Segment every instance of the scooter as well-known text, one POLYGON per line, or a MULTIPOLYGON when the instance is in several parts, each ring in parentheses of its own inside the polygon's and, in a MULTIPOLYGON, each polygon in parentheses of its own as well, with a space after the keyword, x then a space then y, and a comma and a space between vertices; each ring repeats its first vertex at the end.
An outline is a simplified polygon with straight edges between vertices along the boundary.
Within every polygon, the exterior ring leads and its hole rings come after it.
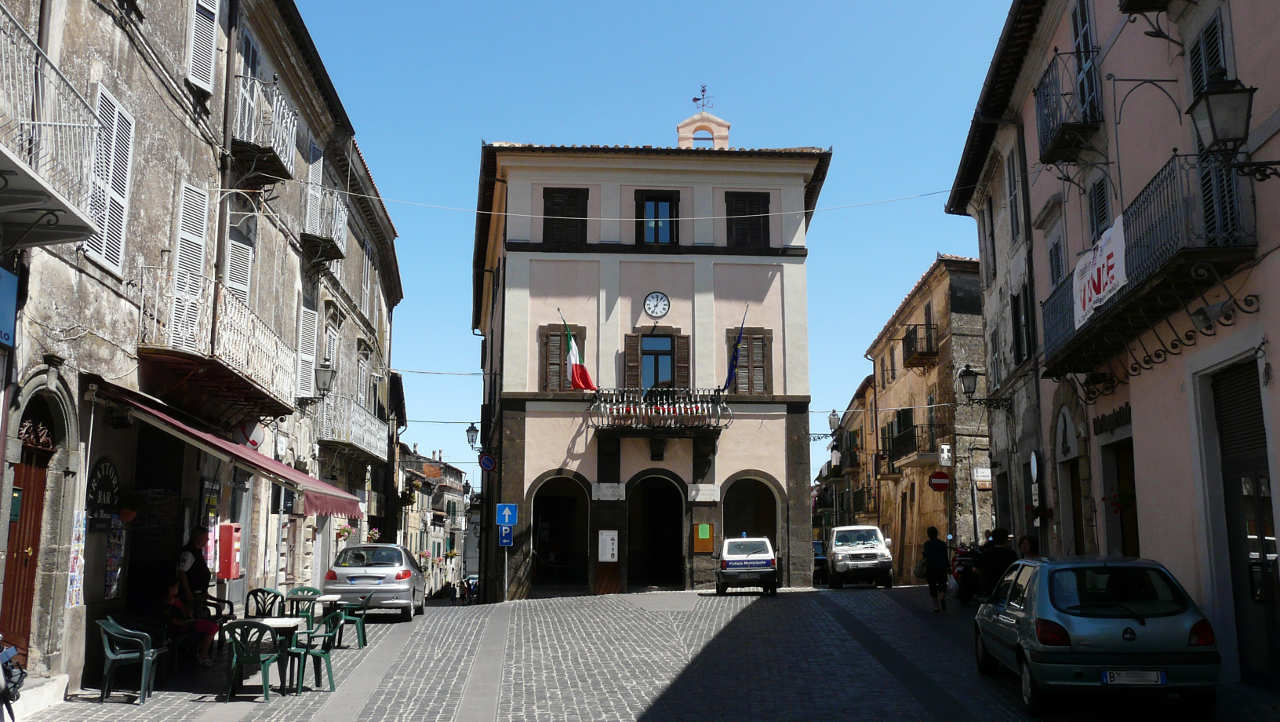
POLYGON ((954 553, 952 559, 952 575, 957 585, 956 597, 962 604, 966 605, 980 592, 980 575, 979 571, 982 553, 979 546, 962 544, 953 547, 954 553))

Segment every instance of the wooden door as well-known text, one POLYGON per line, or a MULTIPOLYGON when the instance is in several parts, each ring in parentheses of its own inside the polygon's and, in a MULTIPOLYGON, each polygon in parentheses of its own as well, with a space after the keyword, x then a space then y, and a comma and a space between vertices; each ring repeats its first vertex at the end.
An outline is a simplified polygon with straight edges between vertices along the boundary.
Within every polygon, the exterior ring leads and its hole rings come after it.
POLYGON ((26 664, 31 625, 35 576, 39 554, 39 546, 46 482, 47 466, 51 453, 43 449, 24 446, 20 463, 15 466, 14 489, 12 503, 18 507, 16 515, 11 512, 4 580, 3 599, 0 603, 0 631, 6 644, 17 646, 20 651, 16 659, 21 664, 26 664))

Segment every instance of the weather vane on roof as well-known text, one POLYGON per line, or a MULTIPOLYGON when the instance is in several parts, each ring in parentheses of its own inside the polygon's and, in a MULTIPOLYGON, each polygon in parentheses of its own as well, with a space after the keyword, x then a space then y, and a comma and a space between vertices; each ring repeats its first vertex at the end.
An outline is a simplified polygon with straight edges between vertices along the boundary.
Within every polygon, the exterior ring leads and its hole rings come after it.
POLYGON ((697 106, 699 111, 704 111, 708 108, 713 108, 714 106, 711 102, 711 98, 707 93, 707 86, 705 83, 700 85, 700 95, 692 98, 692 102, 697 106))

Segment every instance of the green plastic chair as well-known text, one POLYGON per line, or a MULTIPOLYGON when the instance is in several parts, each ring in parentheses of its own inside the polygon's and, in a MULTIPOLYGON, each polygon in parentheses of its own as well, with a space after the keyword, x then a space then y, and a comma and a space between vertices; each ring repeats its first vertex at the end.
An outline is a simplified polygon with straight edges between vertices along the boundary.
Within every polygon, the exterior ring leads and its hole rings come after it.
POLYGON ((104 619, 95 620, 100 629, 104 654, 104 668, 100 702, 104 702, 111 692, 114 674, 119 667, 132 664, 141 664, 140 688, 137 701, 140 706, 154 690, 157 657, 167 651, 165 647, 153 647, 151 637, 148 633, 125 628, 109 616, 104 619))
POLYGON ((363 649, 366 645, 365 616, 372 598, 372 592, 362 596, 360 603, 341 603, 337 610, 340 615, 336 642, 337 646, 342 646, 342 639, 345 626, 349 624, 356 624, 358 648, 363 649))
POLYGON ((281 661, 274 629, 260 623, 246 620, 229 623, 224 630, 231 644, 232 653, 228 673, 229 681, 225 701, 230 701, 241 682, 241 674, 244 669, 259 669, 261 676, 264 701, 269 701, 270 679, 270 666, 281 661))
MULTIPOLYGON (((302 586, 292 589, 287 596, 302 596, 317 597, 321 595, 321 591, 313 587, 302 586)), ((304 616, 298 613, 298 610, 305 605, 308 610, 314 610, 314 604, 308 600, 295 600, 291 602, 294 610, 291 616, 304 616)), ((309 617, 312 613, 308 612, 309 617)))
POLYGON ((205 594, 202 603, 207 611, 207 618, 218 625, 217 642, 221 649, 225 642, 224 628, 227 623, 237 620, 234 610, 234 603, 229 600, 205 594))
POLYGON ((340 611, 335 610, 321 619, 314 630, 299 630, 295 636, 293 644, 288 649, 291 659, 298 659, 298 668, 296 690, 300 694, 303 690, 307 658, 314 658, 315 686, 319 690, 321 683, 320 668, 322 659, 327 671, 330 693, 336 689, 333 674, 330 650, 342 625, 340 611), (317 648, 317 641, 321 642, 317 648))
POLYGON ((245 603, 246 619, 273 617, 280 616, 284 605, 284 597, 278 590, 267 588, 256 588, 248 592, 245 603))

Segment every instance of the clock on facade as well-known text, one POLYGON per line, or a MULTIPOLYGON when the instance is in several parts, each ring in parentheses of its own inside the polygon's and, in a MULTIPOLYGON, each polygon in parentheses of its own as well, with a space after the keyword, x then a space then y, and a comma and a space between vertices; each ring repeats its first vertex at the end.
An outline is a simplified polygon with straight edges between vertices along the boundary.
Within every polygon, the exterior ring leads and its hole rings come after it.
POLYGON ((109 525, 110 515, 116 512, 119 504, 120 482, 117 469, 109 459, 103 457, 93 468, 88 481, 86 504, 89 528, 93 530, 105 528, 109 525))
POLYGON ((670 309, 670 301, 667 295, 659 291, 655 291, 648 294, 644 300, 644 309, 646 314, 653 318, 658 319, 664 317, 670 309))

